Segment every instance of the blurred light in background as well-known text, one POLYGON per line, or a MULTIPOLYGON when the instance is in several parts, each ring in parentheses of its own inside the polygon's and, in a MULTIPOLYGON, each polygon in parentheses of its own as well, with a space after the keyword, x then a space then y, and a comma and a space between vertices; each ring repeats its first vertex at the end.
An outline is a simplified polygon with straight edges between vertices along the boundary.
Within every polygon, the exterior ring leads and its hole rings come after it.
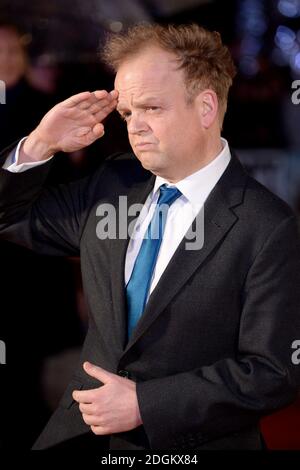
POLYGON ((274 40, 275 46, 272 51, 271 58, 275 64, 275 65, 283 67, 289 67, 293 78, 299 77, 300 73, 300 37, 299 22, 298 18, 300 17, 300 0, 279 0, 277 3, 277 15, 274 16, 278 19, 277 27, 275 31, 274 40))
POLYGON ((274 41, 277 47, 273 50, 272 57, 275 63, 280 66, 285 66, 289 65, 293 73, 297 75, 300 73, 300 37, 299 30, 297 33, 289 27, 284 25, 279 25, 276 30, 274 41))
POLYGON ((281 49, 285 51, 290 50, 295 46, 296 36, 295 32, 286 26, 280 25, 277 29, 275 37, 275 42, 277 46, 281 49))
POLYGON ((292 18, 299 17, 300 15, 300 0, 281 0, 279 1, 278 2, 278 9, 281 14, 287 17, 292 18))
POLYGON ((245 75, 250 77, 255 75, 259 71, 258 57, 263 45, 263 41, 264 35, 268 27, 268 23, 266 13, 266 8, 264 0, 240 0, 239 7, 236 20, 237 24, 237 31, 240 38, 240 51, 239 70, 245 75))
POLYGON ((294 56, 293 61, 293 65, 299 72, 300 70, 300 52, 299 52, 294 56))

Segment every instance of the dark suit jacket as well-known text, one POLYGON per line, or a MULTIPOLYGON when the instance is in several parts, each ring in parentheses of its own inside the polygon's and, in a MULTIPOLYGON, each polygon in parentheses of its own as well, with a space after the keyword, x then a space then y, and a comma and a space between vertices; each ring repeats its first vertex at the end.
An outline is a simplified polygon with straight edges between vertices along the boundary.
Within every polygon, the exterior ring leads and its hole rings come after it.
MULTIPOLYGON (((131 338, 126 345, 126 304, 124 292, 124 264, 128 239, 97 239, 96 228, 100 218, 96 212, 99 203, 111 203, 118 209, 118 195, 128 195, 128 204, 143 203, 153 186, 155 177, 144 169, 132 154, 119 154, 109 158, 99 170, 83 180, 55 187, 47 187, 46 179, 51 162, 18 175, 0 170, 0 236, 42 254, 53 255, 80 255, 84 288, 90 311, 90 322, 80 361, 56 411, 35 445, 36 450, 74 442, 81 436, 88 436, 90 432, 71 394, 73 390, 95 388, 100 384, 86 375, 82 368, 83 361, 88 360, 110 371, 127 377, 137 382, 137 394, 143 425, 132 431, 112 435, 108 440, 109 449, 260 449, 259 421, 260 417, 288 404, 295 399, 299 382, 299 367, 291 363, 292 342, 300 337, 300 248, 295 215, 286 204, 247 174, 234 155, 224 173, 208 197, 204 211, 204 247, 197 251, 187 251, 183 240, 159 281, 131 338)), ((100 447, 103 437, 96 437, 100 447)))

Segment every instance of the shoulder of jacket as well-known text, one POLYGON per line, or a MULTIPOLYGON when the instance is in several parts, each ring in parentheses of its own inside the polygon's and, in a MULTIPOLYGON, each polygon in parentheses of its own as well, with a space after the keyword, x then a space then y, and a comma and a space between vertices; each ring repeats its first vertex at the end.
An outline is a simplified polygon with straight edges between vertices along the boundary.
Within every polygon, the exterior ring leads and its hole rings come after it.
POLYGON ((248 174, 246 189, 244 198, 245 206, 247 209, 247 216, 250 224, 256 220, 257 225, 271 230, 274 229, 285 220, 291 218, 296 218, 296 214, 289 204, 282 199, 253 177, 248 174))

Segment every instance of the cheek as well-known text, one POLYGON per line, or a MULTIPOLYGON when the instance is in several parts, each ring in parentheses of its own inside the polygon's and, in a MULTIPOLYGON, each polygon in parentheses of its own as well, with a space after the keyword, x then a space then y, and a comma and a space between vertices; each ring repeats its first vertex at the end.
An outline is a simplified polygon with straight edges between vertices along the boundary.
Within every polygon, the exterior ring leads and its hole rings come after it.
POLYGON ((172 143, 177 136, 177 132, 175 126, 170 123, 166 121, 162 120, 152 122, 150 126, 152 134, 156 139, 160 145, 164 146, 168 146, 172 145, 172 143))
POLYGON ((176 154, 176 150, 182 150, 182 149, 186 144, 186 138, 185 131, 182 125, 178 128, 177 126, 169 126, 164 128, 164 132, 161 133, 160 138, 161 145, 168 149, 172 149, 176 154))

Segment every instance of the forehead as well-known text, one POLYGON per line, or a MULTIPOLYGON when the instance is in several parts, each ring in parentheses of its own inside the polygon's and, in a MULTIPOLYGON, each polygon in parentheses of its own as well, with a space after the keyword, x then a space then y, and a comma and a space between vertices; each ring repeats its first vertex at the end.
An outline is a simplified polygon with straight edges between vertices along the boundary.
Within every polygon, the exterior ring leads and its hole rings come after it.
POLYGON ((183 88, 183 72, 178 69, 178 63, 174 55, 157 47, 151 47, 123 61, 120 66, 117 72, 115 82, 115 87, 119 92, 119 100, 125 99, 131 96, 136 98, 146 93, 164 94, 169 90, 174 92, 174 88, 183 88))

